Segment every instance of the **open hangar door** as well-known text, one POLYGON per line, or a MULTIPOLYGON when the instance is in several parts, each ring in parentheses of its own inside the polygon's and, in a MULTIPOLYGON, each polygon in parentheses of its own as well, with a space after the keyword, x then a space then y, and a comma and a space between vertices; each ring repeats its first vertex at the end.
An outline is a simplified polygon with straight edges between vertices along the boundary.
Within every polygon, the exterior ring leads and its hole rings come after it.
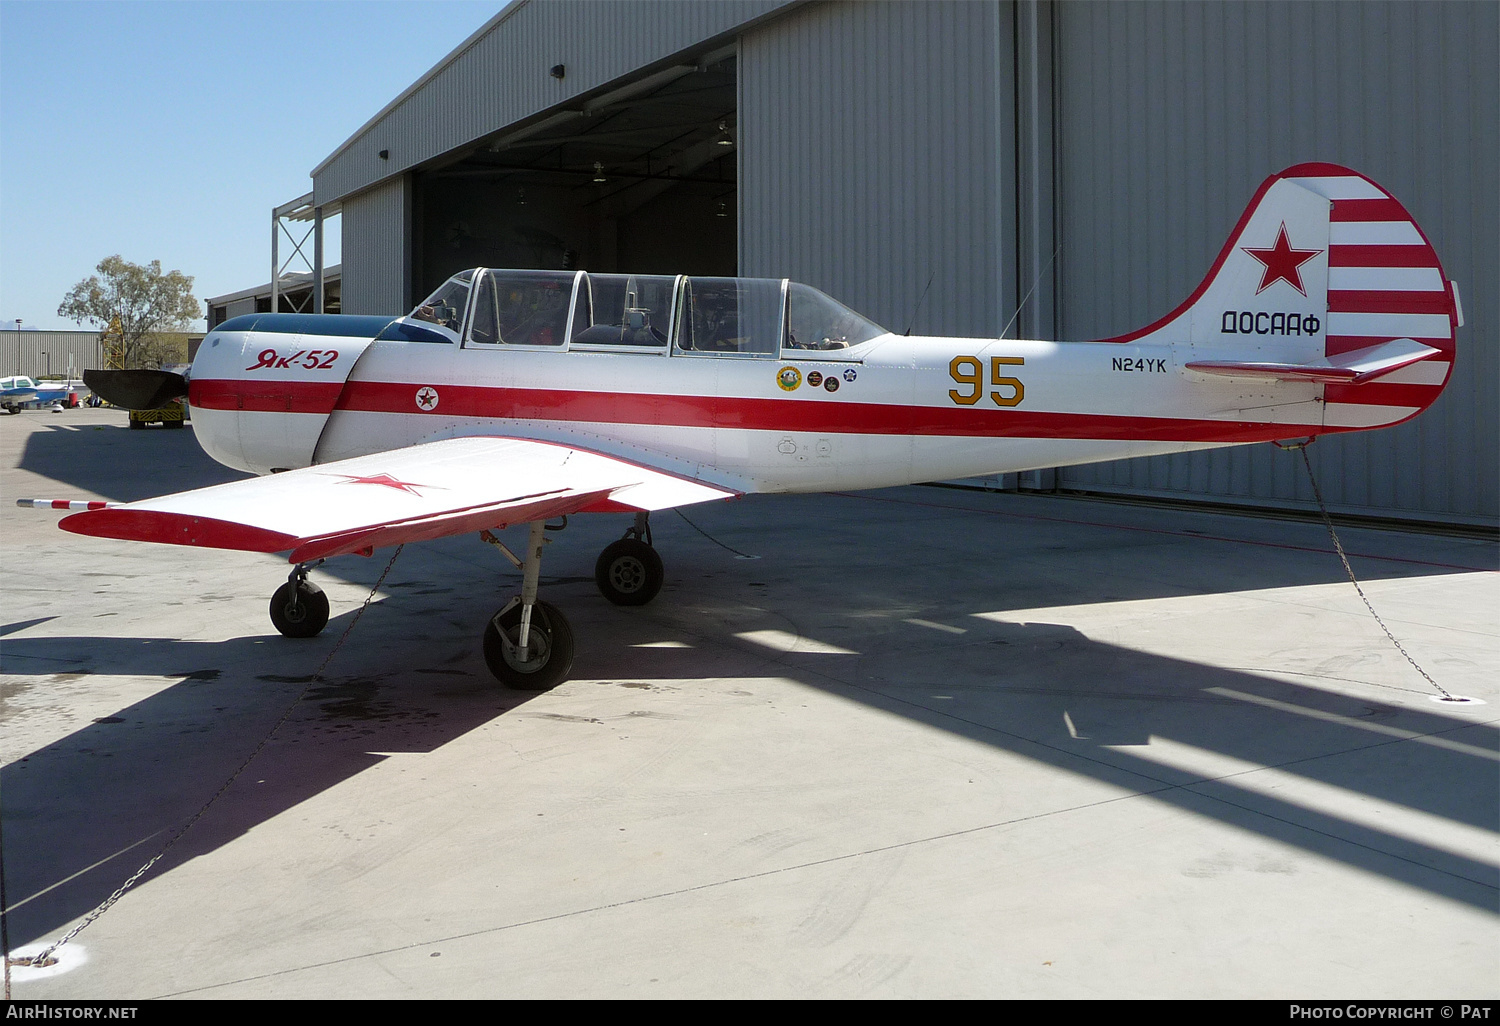
POLYGON ((419 172, 414 179, 413 288, 416 299, 429 293, 457 270, 478 266, 734 276, 737 269, 736 167, 736 60, 731 46, 691 64, 678 64, 618 85, 570 110, 501 131, 446 164, 419 172))

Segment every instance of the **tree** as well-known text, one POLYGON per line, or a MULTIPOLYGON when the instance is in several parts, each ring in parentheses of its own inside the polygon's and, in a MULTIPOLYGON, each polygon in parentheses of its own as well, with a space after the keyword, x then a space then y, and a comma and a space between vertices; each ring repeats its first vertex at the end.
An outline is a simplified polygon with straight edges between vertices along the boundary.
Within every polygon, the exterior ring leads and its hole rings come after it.
POLYGON ((126 261, 115 254, 102 260, 96 267, 97 274, 75 284, 58 309, 58 315, 82 324, 87 323, 107 330, 117 320, 123 368, 158 367, 176 347, 165 333, 189 331, 193 321, 203 317, 200 302, 191 294, 194 278, 175 270, 162 274, 160 260, 144 266, 126 261))

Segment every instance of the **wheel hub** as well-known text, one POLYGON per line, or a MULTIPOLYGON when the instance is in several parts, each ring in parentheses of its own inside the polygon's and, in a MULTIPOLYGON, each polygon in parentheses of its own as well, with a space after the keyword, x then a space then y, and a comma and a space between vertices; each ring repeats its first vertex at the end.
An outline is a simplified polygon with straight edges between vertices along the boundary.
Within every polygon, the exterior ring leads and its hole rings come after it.
POLYGON ((502 647, 503 656, 507 665, 518 672, 533 673, 545 667, 550 657, 550 640, 545 631, 539 630, 537 625, 533 622, 529 634, 526 659, 521 658, 519 644, 519 624, 506 633, 510 644, 502 647))
POLYGON ((613 562, 610 568, 610 581, 621 592, 635 592, 641 588, 646 578, 646 569, 641 561, 633 557, 621 557, 613 562))

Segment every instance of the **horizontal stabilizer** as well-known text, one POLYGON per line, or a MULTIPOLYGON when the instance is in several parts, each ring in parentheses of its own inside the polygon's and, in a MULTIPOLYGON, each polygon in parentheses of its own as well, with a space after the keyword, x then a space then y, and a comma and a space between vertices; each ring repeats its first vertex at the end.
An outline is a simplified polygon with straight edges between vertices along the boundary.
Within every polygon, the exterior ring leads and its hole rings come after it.
POLYGON ((1268 362, 1221 360, 1188 361, 1185 368, 1206 374, 1236 378, 1347 384, 1361 384, 1378 379, 1397 370, 1439 354, 1439 350, 1405 337, 1319 360, 1296 364, 1268 362))
POLYGON ((188 397, 188 379, 183 375, 167 371, 139 369, 135 370, 84 370, 84 381, 96 395, 115 406, 130 410, 156 410, 174 400, 188 397))
POLYGON ((652 510, 733 497, 736 492, 616 458, 560 444, 512 438, 466 436, 75 514, 62 520, 60 526, 75 533, 121 539, 264 552, 290 551, 292 563, 517 524, 585 511, 652 510))

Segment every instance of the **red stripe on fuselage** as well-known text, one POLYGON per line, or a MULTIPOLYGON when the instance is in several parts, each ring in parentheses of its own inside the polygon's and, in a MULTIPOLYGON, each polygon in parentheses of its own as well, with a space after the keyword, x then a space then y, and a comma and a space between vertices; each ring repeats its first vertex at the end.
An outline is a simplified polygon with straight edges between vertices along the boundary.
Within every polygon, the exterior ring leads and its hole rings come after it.
POLYGON ((1283 438, 1299 426, 1209 420, 911 406, 840 401, 715 397, 438 385, 441 405, 432 413, 419 413, 413 399, 418 383, 350 382, 337 408, 346 411, 594 423, 847 434, 1245 442, 1283 438))
POLYGON ((256 379, 210 379, 190 381, 189 390, 189 405, 200 409, 237 410, 257 412, 331 413, 343 388, 343 381, 311 381, 256 379))

